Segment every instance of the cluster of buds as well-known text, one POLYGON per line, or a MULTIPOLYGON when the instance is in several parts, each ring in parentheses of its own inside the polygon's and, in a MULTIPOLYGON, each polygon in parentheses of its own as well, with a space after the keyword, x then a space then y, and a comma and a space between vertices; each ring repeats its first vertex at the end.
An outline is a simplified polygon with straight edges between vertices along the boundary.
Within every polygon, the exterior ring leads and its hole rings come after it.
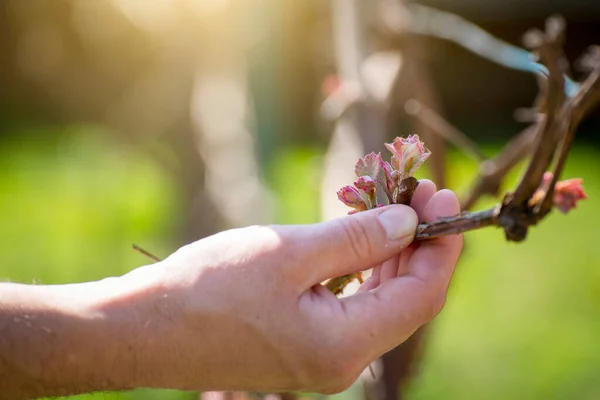
POLYGON ((398 137, 391 143, 385 143, 386 148, 392 153, 391 162, 387 162, 382 158, 381 153, 371 153, 358 160, 355 167, 355 173, 358 179, 353 186, 348 185, 340 189, 337 193, 338 198, 345 204, 353 209, 348 213, 350 214, 390 204, 408 204, 417 185, 417 180, 412 176, 431 154, 425 147, 417 135, 412 135, 407 138, 398 137))
MULTIPOLYGON (((357 179, 354 184, 343 187, 337 193, 339 200, 353 209, 347 214, 351 214, 391 204, 400 204, 409 205, 418 182, 413 175, 431 154, 425 147, 416 134, 405 138, 397 138, 390 144, 385 144, 386 148, 393 154, 389 163, 383 159, 380 153, 371 153, 359 159, 355 166, 355 172, 357 179)), ((525 226, 525 232, 531 222, 519 207, 519 214, 508 216, 516 219, 511 220, 511 224, 505 225, 500 216, 503 208, 496 206, 491 209, 475 213, 462 213, 454 217, 445 218, 436 222, 420 224, 415 237, 418 240, 463 232, 488 226, 504 226, 508 238, 521 241, 525 236, 519 232, 519 237, 505 228, 525 226)), ((549 189, 552 190, 552 205, 565 213, 576 207, 578 201, 587 198, 582 186, 582 179, 573 179, 557 182, 552 189, 551 185, 555 178, 551 172, 545 173, 538 189, 527 205, 530 211, 544 202, 549 189)), ((327 283, 327 288, 335 294, 341 293, 349 282, 356 278, 361 282, 361 273, 359 272, 332 279, 327 283)))
MULTIPOLYGON (((337 192, 338 199, 351 208, 350 214, 391 204, 409 204, 413 193, 418 183, 413 176, 418 169, 427 159, 431 154, 420 140, 418 135, 412 135, 407 138, 398 137, 391 143, 386 143, 385 146, 392 154, 390 162, 385 161, 379 153, 371 153, 359 159, 355 166, 355 173, 358 180, 352 185, 345 186, 337 192)), ((588 199, 582 185, 582 179, 577 178, 556 182, 553 191, 553 204, 561 213, 566 213, 576 207, 578 200, 588 199)), ((530 204, 535 204, 543 198, 553 178, 552 172, 546 172, 538 190, 530 200, 530 204)))

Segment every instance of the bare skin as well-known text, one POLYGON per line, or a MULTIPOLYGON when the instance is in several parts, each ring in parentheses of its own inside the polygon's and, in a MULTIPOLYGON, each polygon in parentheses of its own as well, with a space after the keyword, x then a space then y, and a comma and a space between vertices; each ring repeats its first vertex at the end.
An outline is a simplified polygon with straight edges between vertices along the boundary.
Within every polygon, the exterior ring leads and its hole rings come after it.
POLYGON ((451 236, 411 245, 417 223, 455 214, 460 210, 455 194, 446 190, 437 192, 431 181, 421 181, 410 207, 394 205, 314 225, 251 227, 226 231, 183 247, 162 262, 138 268, 121 277, 80 284, 48 286, 0 284, 0 388, 0 398, 23 399, 145 387, 191 390, 244 390, 268 392, 295 390, 334 394, 348 388, 371 361, 406 340, 415 330, 435 317, 443 307, 450 281, 462 248, 462 236, 451 236), (339 299, 318 283, 329 278, 375 267, 373 275, 355 295, 339 299))

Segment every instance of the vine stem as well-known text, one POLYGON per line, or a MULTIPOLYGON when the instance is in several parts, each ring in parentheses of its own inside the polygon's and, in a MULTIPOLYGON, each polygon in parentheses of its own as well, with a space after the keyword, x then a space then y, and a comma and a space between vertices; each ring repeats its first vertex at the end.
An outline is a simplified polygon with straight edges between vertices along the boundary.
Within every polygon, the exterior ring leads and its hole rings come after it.
POLYGON ((499 217, 501 206, 482 211, 470 213, 466 212, 452 217, 442 218, 435 222, 431 223, 425 223, 419 224, 415 236, 415 241, 433 239, 448 235, 457 234, 489 226, 499 226, 499 217))

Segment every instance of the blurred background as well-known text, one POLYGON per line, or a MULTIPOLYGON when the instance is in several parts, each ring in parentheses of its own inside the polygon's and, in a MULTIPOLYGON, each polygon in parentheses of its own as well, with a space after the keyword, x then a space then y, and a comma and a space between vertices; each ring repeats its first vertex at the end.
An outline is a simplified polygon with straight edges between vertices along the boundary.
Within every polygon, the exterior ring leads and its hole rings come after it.
MULTIPOLYGON (((86 281, 122 274, 150 261, 130 248, 134 242, 163 258, 188 242, 224 229, 258 223, 310 223, 343 215, 347 210, 335 198, 337 188, 352 182, 354 161, 368 151, 381 149, 383 142, 418 131, 438 158, 420 173, 465 196, 478 173, 478 163, 440 140, 403 110, 407 99, 416 97, 456 126, 491 156, 527 126, 514 111, 532 106, 538 90, 533 74, 501 66, 435 35, 409 33, 410 12, 396 0, 170 0, 1 0, 0 13, 0 280, 47 284, 86 281)), ((466 234, 466 246, 445 309, 423 336, 411 378, 399 391, 406 399, 600 399, 600 254, 595 247, 600 236, 600 139, 600 112, 594 111, 581 125, 564 177, 582 177, 590 199, 567 216, 553 212, 522 244, 506 243, 501 230, 489 229, 466 234)), ((565 51, 576 79, 584 77, 576 61, 591 44, 600 44, 600 3, 592 0, 518 1, 430 0, 419 3, 459 15, 506 42, 521 47, 523 34, 531 27, 543 28, 546 17, 558 12, 568 21, 565 51)), ((127 393, 78 396, 82 399, 197 399, 199 394, 142 389, 127 393)), ((501 186, 504 191, 514 187, 523 166, 513 169, 501 186)), ((364 396, 358 384, 338 397, 355 400, 364 396)), ((480 209, 498 201, 488 195, 471 207, 480 209)))

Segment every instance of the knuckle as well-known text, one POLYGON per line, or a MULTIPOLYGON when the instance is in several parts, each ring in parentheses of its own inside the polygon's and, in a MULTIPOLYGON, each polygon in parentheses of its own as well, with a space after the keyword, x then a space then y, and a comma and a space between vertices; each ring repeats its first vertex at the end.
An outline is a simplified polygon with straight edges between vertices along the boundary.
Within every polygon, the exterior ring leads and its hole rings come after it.
POLYGON ((347 218, 340 221, 341 227, 346 239, 350 250, 357 259, 366 259, 371 257, 374 251, 374 247, 366 228, 362 222, 355 218, 347 218))

